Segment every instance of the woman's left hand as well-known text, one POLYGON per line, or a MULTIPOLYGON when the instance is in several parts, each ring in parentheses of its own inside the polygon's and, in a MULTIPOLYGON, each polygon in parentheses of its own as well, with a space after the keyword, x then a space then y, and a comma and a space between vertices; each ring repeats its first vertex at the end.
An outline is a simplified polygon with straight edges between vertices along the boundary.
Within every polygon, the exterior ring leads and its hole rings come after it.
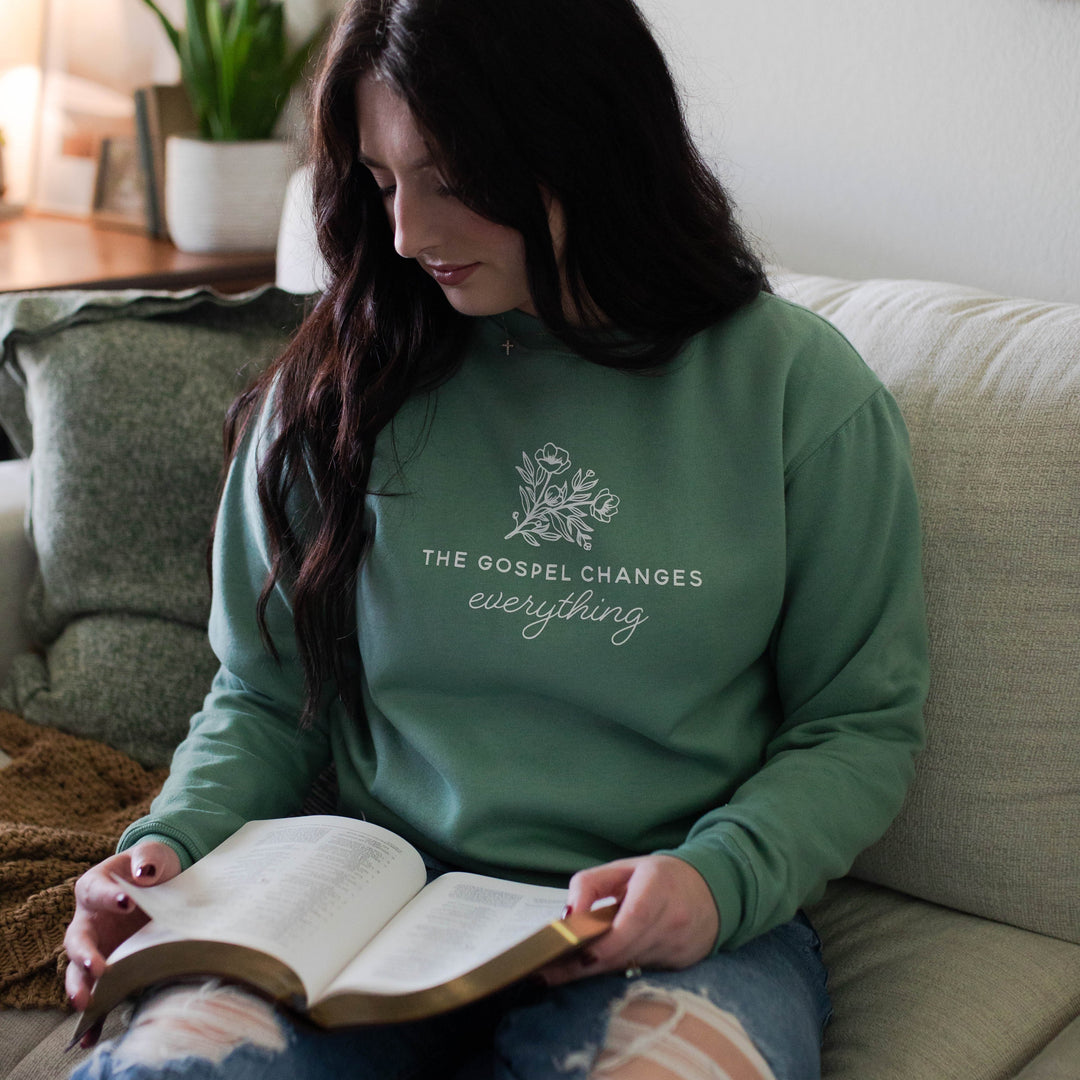
POLYGON ((589 975, 647 967, 682 969, 710 955, 719 931, 719 917, 714 898, 703 877, 689 863, 669 855, 649 855, 610 862, 575 874, 570 882, 568 904, 573 911, 588 911, 596 900, 611 896, 621 903, 610 931, 573 956, 545 967, 540 973, 548 985, 556 985, 589 975))

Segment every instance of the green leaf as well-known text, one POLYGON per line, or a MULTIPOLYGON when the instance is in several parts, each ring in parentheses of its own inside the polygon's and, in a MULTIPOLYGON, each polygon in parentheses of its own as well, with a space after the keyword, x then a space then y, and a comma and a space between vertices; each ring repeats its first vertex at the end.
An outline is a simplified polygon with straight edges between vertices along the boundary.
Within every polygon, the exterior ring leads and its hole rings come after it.
POLYGON ((181 50, 180 41, 180 33, 167 16, 153 0, 144 0, 144 2, 154 13, 163 25, 173 47, 179 56, 181 50))
POLYGON ((217 122, 222 138, 230 138, 233 130, 232 115, 233 89, 235 74, 232 63, 232 58, 226 50, 224 20, 221 6, 216 3, 207 3, 206 8, 207 46, 213 65, 214 81, 217 104, 217 122))
POLYGON ((252 23, 256 0, 236 0, 233 10, 233 25, 237 31, 249 29, 252 23))
POLYGON ((218 112, 216 75, 209 43, 209 32, 206 7, 218 0, 187 0, 185 29, 181 36, 181 57, 182 79, 187 89, 203 137, 216 138, 215 123, 218 112))
POLYGON ((173 26, 154 0, 143 0, 161 21, 180 60, 182 78, 203 137, 221 140, 270 138, 290 92, 330 26, 329 18, 298 48, 289 55, 284 18, 284 6, 281 0, 186 0, 186 22, 182 31, 173 26))

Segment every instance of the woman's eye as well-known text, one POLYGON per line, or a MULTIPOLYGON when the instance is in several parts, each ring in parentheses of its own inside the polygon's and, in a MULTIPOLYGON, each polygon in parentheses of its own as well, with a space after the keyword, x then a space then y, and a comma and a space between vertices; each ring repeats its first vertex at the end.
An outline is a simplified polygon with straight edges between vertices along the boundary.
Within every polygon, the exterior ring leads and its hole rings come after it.
MULTIPOLYGON (((434 189, 435 194, 444 198, 458 198, 458 193, 455 189, 444 183, 439 182, 434 189)), ((383 186, 377 184, 377 188, 380 199, 385 201, 394 198, 397 188, 396 184, 391 184, 383 186)))
POLYGON ((443 177, 438 171, 434 171, 433 175, 434 189, 435 194, 440 197, 447 198, 460 199, 460 191, 443 177))

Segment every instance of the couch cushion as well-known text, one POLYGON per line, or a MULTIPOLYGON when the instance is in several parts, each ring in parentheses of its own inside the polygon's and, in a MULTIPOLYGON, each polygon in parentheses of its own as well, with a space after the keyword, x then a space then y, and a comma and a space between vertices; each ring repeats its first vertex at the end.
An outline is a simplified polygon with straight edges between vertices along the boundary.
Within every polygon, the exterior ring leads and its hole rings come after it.
POLYGON ((5 1080, 16 1066, 53 1031, 71 1017, 69 1013, 56 1009, 14 1010, 0 1010, 0 1080, 5 1080))
MULTIPOLYGON (((92 1052, 78 1048, 65 1050, 73 1036, 78 1018, 75 1014, 49 1010, 22 1012, 0 1012, 0 1073, 0 1080, 58 1080, 67 1075, 92 1052)), ((130 1016, 131 1008, 125 1005, 113 1011, 106 1019, 101 1040, 113 1038, 121 1033, 130 1016)))
POLYGON ((1080 1016, 1065 1029, 1017 1076, 1016 1080, 1076 1080, 1078 1063, 1080 1063, 1080 1016))
POLYGON ((1080 1013, 1080 946, 924 902, 881 887, 847 879, 833 883, 809 913, 822 938, 834 1010, 823 1048, 823 1080, 1010 1080, 1080 1013))
POLYGON ((931 689, 926 711, 928 742, 906 804, 890 831, 855 863, 857 876, 953 907, 1080 943, 1080 575, 1080 306, 1005 299, 950 285, 902 281, 855 282, 793 274, 777 276, 778 290, 824 315, 845 334, 894 393, 910 427, 925 536, 925 570, 931 642, 931 689))
POLYGON ((0 697, 1 704, 33 721, 105 741, 147 765, 167 762, 204 695, 217 665, 204 633, 210 605, 204 551, 213 517, 221 462, 221 426, 226 407, 238 391, 285 342, 302 315, 300 300, 272 288, 228 299, 203 289, 174 294, 123 292, 67 292, 0 296, 0 339, 3 343, 3 372, 0 378, 0 420, 19 449, 31 453, 30 529, 39 564, 28 600, 27 625, 44 650, 16 657, 0 697))

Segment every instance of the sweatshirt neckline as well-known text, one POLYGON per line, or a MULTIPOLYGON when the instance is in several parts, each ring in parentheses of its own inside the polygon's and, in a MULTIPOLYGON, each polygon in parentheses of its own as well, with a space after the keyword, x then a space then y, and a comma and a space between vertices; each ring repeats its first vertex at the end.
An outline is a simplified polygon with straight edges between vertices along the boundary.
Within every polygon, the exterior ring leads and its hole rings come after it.
POLYGON ((520 358, 531 352, 555 352, 574 356, 574 351, 563 342, 538 318, 516 309, 483 318, 481 332, 484 343, 489 344, 502 355, 511 359, 520 358))
MULTIPOLYGON (((499 355, 506 359, 526 359, 532 354, 543 353, 574 357, 581 356, 578 352, 559 338, 537 317, 516 309, 479 319, 481 341, 484 346, 493 348, 493 355, 499 355)), ((628 346, 634 340, 627 334, 613 330, 610 334, 601 333, 597 339, 628 346)))

